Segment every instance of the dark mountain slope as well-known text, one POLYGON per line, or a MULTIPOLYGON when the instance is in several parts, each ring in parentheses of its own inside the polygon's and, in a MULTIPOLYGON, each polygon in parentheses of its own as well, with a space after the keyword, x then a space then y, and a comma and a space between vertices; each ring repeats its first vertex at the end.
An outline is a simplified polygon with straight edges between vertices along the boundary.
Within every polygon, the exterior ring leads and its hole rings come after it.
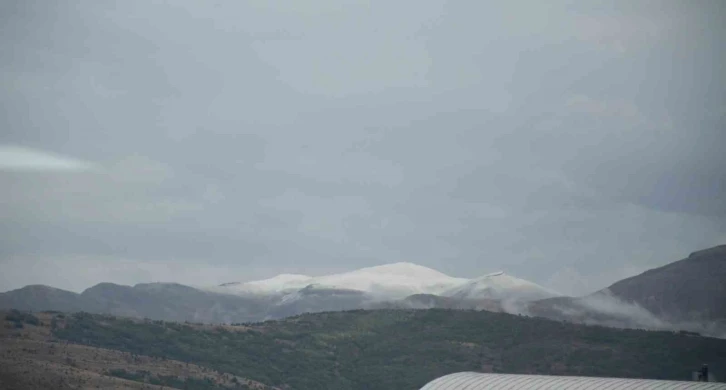
POLYGON ((41 285, 30 286, 0 294, 0 309, 14 309, 36 311, 51 310, 72 312, 83 311, 91 313, 99 313, 173 321, 207 322, 222 323, 257 321, 265 318, 269 305, 265 298, 238 296, 213 293, 174 283, 162 283, 140 284, 132 287, 107 283, 100 283, 79 294, 72 292, 41 285))
POLYGON ((706 321, 726 319, 726 244, 716 247, 692 253, 688 258, 657 268, 649 270, 639 275, 617 282, 608 288, 612 295, 626 302, 636 303, 661 318, 671 321, 706 321))
POLYGON ((277 304, 271 306, 268 314, 264 319, 279 319, 303 313, 309 313, 331 311, 338 311, 358 309, 364 307, 370 298, 366 293, 360 291, 331 288, 323 288, 310 285, 299 290, 300 291, 283 296, 277 304))
POLYGON ((559 320, 619 327, 628 327, 658 329, 681 329, 699 332, 720 337, 726 337, 726 246, 723 245, 693 253, 687 258, 620 281, 603 290, 587 296, 578 298, 560 297, 536 301, 528 305, 528 314, 559 320))
POLYGON ((71 312, 76 311, 82 311, 97 312, 98 307, 93 302, 88 300, 76 293, 43 285, 31 285, 18 289, 9 291, 4 293, 0 293, 0 309, 15 309, 35 311, 50 310, 67 311, 71 312))
POLYGON ((85 290, 82 294, 88 301, 93 301, 98 312, 171 321, 210 322, 236 322, 255 321, 261 319, 268 308, 264 299, 213 293, 174 283, 159 283, 139 284, 132 287, 106 283, 102 283, 85 290))

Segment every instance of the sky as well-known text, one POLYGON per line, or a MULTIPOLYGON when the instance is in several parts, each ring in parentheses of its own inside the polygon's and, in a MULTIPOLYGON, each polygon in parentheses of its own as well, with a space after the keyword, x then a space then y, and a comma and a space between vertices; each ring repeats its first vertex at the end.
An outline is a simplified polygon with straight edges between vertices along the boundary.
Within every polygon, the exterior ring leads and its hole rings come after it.
POLYGON ((726 27, 726 3, 719 1, 527 1, 511 2, 420 0, 201 1, 195 0, 0 0, 0 261, 0 291, 41 283, 78 292, 102 281, 127 284, 158 281, 202 285, 267 278, 280 273, 324 274, 401 261, 413 262, 458 277, 474 277, 501 270, 571 296, 587 294, 628 276, 686 257, 692 251, 726 243, 726 27))

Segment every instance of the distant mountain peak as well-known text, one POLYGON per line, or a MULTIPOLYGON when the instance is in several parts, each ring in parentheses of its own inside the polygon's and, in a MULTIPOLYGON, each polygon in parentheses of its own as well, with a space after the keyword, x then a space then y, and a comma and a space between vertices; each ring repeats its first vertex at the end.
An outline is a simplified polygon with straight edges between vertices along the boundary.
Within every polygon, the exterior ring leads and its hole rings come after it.
POLYGON ((216 291, 238 293, 252 293, 256 294, 279 293, 302 288, 309 284, 313 277, 299 274, 280 274, 270 278, 245 282, 231 282, 222 284, 211 290, 216 291))
POLYGON ((314 278, 314 283, 324 286, 336 288, 353 289, 368 292, 375 295, 400 298, 417 293, 437 293, 445 289, 463 282, 468 279, 455 278, 430 268, 409 262, 398 262, 388 264, 373 266, 342 273, 314 278))
POLYGON ((234 293, 284 293, 302 289, 311 285, 318 289, 358 290, 364 292, 386 296, 402 297, 416 293, 436 293, 467 280, 449 276, 433 269, 410 262, 396 262, 386 264, 367 267, 345 272, 315 277, 297 274, 281 274, 268 279, 239 283, 226 283, 220 287, 234 293))
POLYGON ((449 276, 431 268, 420 265, 410 262, 398 262, 363 268, 349 272, 362 273, 373 273, 394 275, 409 276, 443 277, 449 277, 449 276))
POLYGON ((511 276, 501 271, 492 273, 473 279, 465 283, 448 290, 443 293, 444 296, 466 299, 511 299, 529 301, 555 297, 561 295, 529 281, 511 276))
POLYGON ((234 293, 273 294, 289 294, 307 289, 313 291, 355 290, 366 293, 376 299, 398 299, 415 294, 432 294, 471 299, 520 299, 529 300, 547 298, 560 295, 528 281, 511 276, 502 271, 493 272, 474 279, 452 277, 434 269, 411 262, 404 261, 372 266, 345 272, 314 277, 292 274, 283 274, 267 279, 236 284, 227 283, 222 288, 234 293))
POLYGON ((40 284, 30 284, 15 290, 43 290, 52 291, 61 290, 63 289, 56 288, 51 286, 40 284))

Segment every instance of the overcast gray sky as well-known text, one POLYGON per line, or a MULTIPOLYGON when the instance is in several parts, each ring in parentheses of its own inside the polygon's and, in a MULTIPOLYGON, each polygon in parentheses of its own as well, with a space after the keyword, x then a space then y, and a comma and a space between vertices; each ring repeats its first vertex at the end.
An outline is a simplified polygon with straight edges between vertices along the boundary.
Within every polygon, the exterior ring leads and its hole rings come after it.
POLYGON ((129 284, 153 281, 210 284, 267 277, 287 271, 314 275, 406 260, 456 276, 471 277, 501 270, 568 294, 586 294, 627 276, 683 258, 692 251, 726 242, 726 22, 724 1, 520 1, 512 2, 420 0, 201 1, 197 0, 0 0, 0 189, 0 291, 38 283, 79 291, 101 281, 129 284))

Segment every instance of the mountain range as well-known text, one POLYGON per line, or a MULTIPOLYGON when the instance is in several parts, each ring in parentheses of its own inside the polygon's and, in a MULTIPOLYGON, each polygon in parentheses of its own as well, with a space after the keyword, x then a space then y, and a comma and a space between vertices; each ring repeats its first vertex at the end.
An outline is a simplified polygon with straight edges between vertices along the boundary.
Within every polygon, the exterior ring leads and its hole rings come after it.
POLYGON ((217 288, 207 289, 216 292, 236 294, 277 294, 294 293, 302 289, 339 290, 350 290, 362 292, 372 298, 379 300, 401 299, 414 294, 432 294, 448 297, 454 297, 470 299, 509 299, 532 300, 542 299, 561 295, 528 281, 508 275, 503 272, 497 272, 473 279, 455 278, 429 268, 408 262, 390 264, 364 268, 344 273, 314 277, 303 275, 285 274, 269 279, 242 283, 236 282, 223 284, 217 288))
POLYGON ((411 263, 395 263, 324 276, 285 274, 259 281, 225 283, 218 286, 188 286, 172 283, 150 283, 127 286, 101 282, 79 294, 43 285, 32 285, 0 294, 0 308, 39 311, 43 310, 82 311, 172 321, 184 321, 204 323, 240 323, 282 318, 303 313, 360 309, 410 309, 443 308, 502 312, 608 326, 656 329, 683 329, 722 337, 726 334, 726 244, 693 253, 687 258, 620 281, 605 289, 583 297, 567 297, 531 282, 498 272, 471 279, 451 277, 435 270, 411 263))

